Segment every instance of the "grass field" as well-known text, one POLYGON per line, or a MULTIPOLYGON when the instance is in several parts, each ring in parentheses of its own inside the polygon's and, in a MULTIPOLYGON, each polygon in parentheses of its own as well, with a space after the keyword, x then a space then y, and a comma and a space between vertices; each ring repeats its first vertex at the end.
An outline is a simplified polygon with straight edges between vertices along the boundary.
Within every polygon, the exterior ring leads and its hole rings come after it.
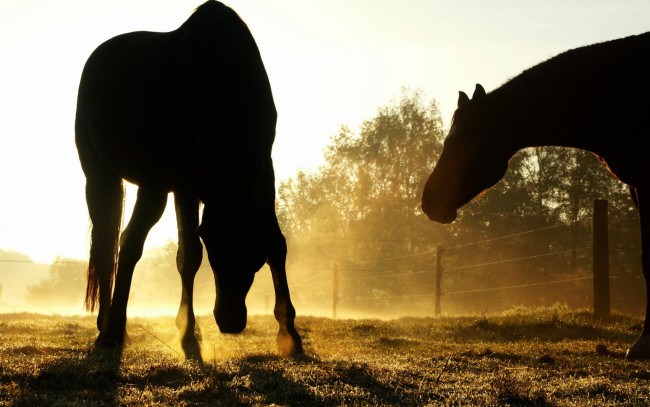
POLYGON ((202 359, 186 360, 182 355, 172 317, 130 319, 128 327, 132 342, 118 359, 114 353, 88 353, 96 333, 93 317, 67 317, 30 314, 0 314, 0 406, 45 405, 297 405, 645 405, 650 405, 650 362, 629 362, 624 359, 624 352, 640 332, 641 320, 615 315, 609 323, 593 323, 589 312, 574 312, 559 306, 554 308, 519 310, 486 317, 404 318, 390 321, 372 320, 336 320, 312 317, 298 317, 296 324, 305 344, 305 356, 285 358, 278 356, 275 349, 276 324, 272 316, 252 316, 243 335, 233 336, 219 334, 211 316, 198 317, 202 348, 202 359))

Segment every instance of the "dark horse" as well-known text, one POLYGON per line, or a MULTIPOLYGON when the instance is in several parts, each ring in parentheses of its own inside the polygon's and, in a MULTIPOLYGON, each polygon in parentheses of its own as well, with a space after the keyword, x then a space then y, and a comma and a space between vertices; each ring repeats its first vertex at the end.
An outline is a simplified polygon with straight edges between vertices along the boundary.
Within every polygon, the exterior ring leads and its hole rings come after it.
POLYGON ((163 213, 169 191, 174 193, 179 243, 177 263, 182 282, 182 298, 176 321, 184 343, 194 343, 193 281, 202 260, 202 240, 206 247, 216 284, 215 320, 223 333, 239 333, 245 328, 247 316, 245 298, 257 272, 266 261, 271 268, 276 296, 274 314, 279 323, 277 342, 282 354, 302 352, 301 340, 294 326, 295 311, 290 299, 285 267, 286 243, 275 214, 274 174, 271 155, 277 117, 269 81, 256 44, 246 25, 233 10, 216 1, 208 1, 199 7, 179 29, 168 33, 134 32, 114 37, 97 48, 86 63, 80 83, 75 129, 77 150, 86 179, 86 196, 92 227, 86 306, 91 312, 98 306, 98 345, 121 346, 125 338, 126 310, 134 266, 141 256, 146 235, 163 213), (123 198, 123 179, 139 186, 136 204, 131 218, 120 238, 123 198), (199 227, 199 203, 205 205, 199 227))
MULTIPOLYGON (((478 84, 471 100, 461 91, 457 109, 439 161, 425 184, 422 201, 422 209, 432 220, 444 223, 452 222, 457 217, 457 210, 502 178, 507 169, 509 159, 520 149, 531 146, 555 145, 580 148, 595 153, 617 178, 629 185, 633 201, 638 210, 641 222, 643 271, 650 298, 650 163, 647 154, 648 120, 650 108, 650 33, 640 35, 570 50, 525 71, 489 94, 478 84)), ((641 338, 627 351, 628 358, 650 358, 650 322, 648 308, 641 338)))

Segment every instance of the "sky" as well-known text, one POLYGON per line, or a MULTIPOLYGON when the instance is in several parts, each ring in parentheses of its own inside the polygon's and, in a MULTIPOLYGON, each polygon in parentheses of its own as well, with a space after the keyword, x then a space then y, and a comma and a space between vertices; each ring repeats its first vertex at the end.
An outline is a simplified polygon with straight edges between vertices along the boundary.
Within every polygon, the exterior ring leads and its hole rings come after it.
MULTIPOLYGON (((476 82, 490 91, 529 67, 570 48, 649 31, 650 25, 650 1, 556 0, 539 1, 517 0, 472 1, 406 0, 401 2, 382 0, 233 0, 226 3, 241 15, 255 37, 270 79, 279 116, 273 155, 278 181, 289 178, 299 170, 316 169, 322 162, 323 149, 342 124, 356 130, 364 120, 371 119, 380 107, 399 97, 402 88, 421 89, 427 99, 437 100, 446 125, 454 111, 459 89, 471 93, 476 82)), ((74 120, 79 79, 86 59, 99 44, 115 35, 132 31, 170 31, 180 26, 203 0, 0 0, 0 248, 28 254, 36 262, 50 263, 57 256, 85 259, 89 249, 89 224, 84 195, 85 183, 74 144, 74 120)), ((145 248, 157 247, 176 237, 172 198, 163 219, 152 229, 145 248)), ((126 219, 135 199, 135 186, 127 187, 126 219)))

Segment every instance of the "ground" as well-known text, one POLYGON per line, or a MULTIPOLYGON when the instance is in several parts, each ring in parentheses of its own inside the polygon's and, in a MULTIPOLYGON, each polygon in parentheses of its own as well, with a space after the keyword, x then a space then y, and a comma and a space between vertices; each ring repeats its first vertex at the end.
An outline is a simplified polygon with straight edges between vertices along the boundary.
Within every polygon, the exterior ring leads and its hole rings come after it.
POLYGON ((624 352, 640 332, 641 319, 615 315, 607 323, 593 322, 589 311, 574 311, 558 306, 553 308, 514 310, 503 314, 471 317, 405 318, 387 321, 375 320, 332 320, 327 318, 299 317, 295 323, 304 340, 305 355, 285 358, 279 356, 275 348, 276 323, 272 316, 252 316, 244 333, 237 336, 219 334, 213 319, 207 316, 198 317, 202 344, 201 357, 186 360, 179 345, 172 317, 130 318, 128 328, 132 341, 121 356, 110 352, 88 352, 97 333, 93 317, 69 317, 28 314, 0 314, 0 406, 47 405, 286 405, 290 406, 387 405, 650 405, 650 361, 625 361, 624 352))

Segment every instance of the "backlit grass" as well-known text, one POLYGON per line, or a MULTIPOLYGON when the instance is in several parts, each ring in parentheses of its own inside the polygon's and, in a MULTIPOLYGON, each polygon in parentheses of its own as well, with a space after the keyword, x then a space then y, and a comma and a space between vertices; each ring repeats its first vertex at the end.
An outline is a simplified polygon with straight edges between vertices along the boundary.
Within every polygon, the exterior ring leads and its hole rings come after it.
POLYGON ((480 317, 406 318, 389 321, 371 320, 335 320, 311 317, 299 317, 295 323, 303 337, 306 355, 282 359, 275 350, 276 323, 272 316, 252 316, 244 334, 233 336, 219 334, 212 317, 198 317, 201 341, 201 358, 186 360, 179 345, 173 317, 131 318, 128 328, 132 343, 120 356, 110 352, 89 353, 96 334, 94 318, 11 314, 0 315, 0 405, 306 405, 650 405, 650 362, 626 362, 624 352, 640 332, 640 320, 615 315, 609 323, 593 323, 589 313, 569 311, 560 307, 533 310, 516 310, 496 316, 480 317))

